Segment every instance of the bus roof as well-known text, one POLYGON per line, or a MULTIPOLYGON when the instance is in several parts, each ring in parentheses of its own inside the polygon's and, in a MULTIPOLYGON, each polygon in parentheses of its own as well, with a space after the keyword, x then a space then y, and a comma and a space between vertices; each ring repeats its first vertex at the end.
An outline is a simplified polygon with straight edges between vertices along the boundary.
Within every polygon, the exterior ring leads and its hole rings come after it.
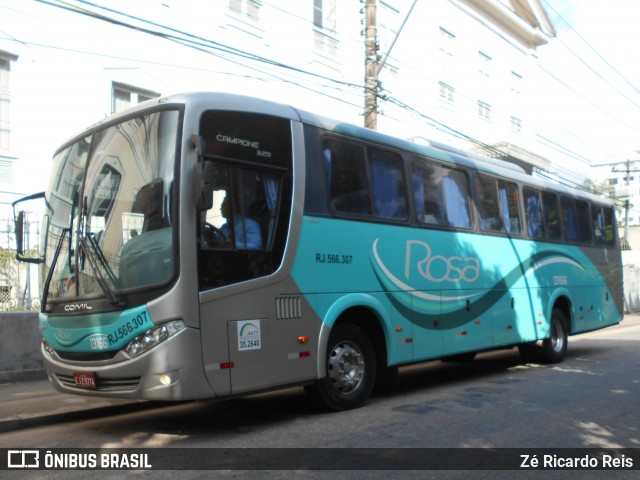
POLYGON ((341 122, 334 119, 324 117, 301 110, 297 110, 303 123, 309 124, 344 135, 418 155, 432 158, 481 171, 537 187, 551 189, 569 195, 607 204, 614 204, 612 199, 581 190, 572 188, 554 181, 529 175, 518 165, 502 160, 489 157, 466 151, 438 142, 427 140, 429 145, 425 145, 391 136, 369 129, 341 122))
POLYGON ((573 196, 579 197, 602 203, 613 204, 612 199, 569 187, 554 181, 528 175, 521 167, 511 163, 469 152, 441 143, 428 140, 429 145, 424 145, 319 115, 285 104, 259 98, 229 93, 211 92, 189 92, 151 99, 109 116, 92 125, 83 132, 64 144, 65 146, 95 129, 131 115, 136 112, 159 105, 194 104, 204 110, 212 107, 223 110, 252 112, 281 117, 311 125, 343 135, 421 156, 425 156, 449 163, 470 168, 534 186, 550 189, 573 196))

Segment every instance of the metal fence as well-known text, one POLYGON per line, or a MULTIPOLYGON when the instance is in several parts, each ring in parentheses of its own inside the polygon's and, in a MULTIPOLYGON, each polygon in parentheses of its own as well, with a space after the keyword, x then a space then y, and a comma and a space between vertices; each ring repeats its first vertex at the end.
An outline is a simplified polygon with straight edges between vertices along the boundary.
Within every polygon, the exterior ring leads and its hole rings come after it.
MULTIPOLYGON (((15 228, 13 218, 13 211, 6 205, 1 205, 0 211, 0 312, 29 311, 40 311, 40 304, 38 280, 38 269, 35 265, 18 262, 16 258, 16 249, 15 228)), ((40 239, 39 222, 34 221, 29 226, 26 235, 32 245, 38 245, 40 239)))
POLYGON ((26 298, 4 297, 0 295, 0 312, 34 311, 39 311, 41 306, 41 302, 40 298, 26 298))

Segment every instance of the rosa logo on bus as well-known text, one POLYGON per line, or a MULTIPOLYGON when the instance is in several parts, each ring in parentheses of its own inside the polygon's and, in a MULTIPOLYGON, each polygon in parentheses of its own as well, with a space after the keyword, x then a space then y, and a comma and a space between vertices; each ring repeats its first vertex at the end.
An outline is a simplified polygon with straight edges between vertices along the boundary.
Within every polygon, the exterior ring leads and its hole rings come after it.
POLYGON ((252 320, 250 321, 242 321, 238 322, 238 351, 244 351, 261 349, 261 329, 259 320, 252 320))
POLYGON ((431 247, 427 242, 416 240, 408 240, 406 243, 405 266, 405 278, 410 279, 412 270, 416 270, 419 275, 430 282, 438 283, 443 282, 461 282, 474 283, 480 276, 480 263, 478 257, 466 257, 464 258, 457 256, 446 257, 442 255, 434 255, 431 247))
POLYGON ((442 313, 444 309, 448 311, 457 309, 468 300, 477 297, 478 293, 443 296, 440 291, 444 283, 452 284, 447 288, 453 288, 461 283, 472 283, 479 279, 481 266, 478 258, 471 256, 466 257, 454 256, 448 257, 441 255, 434 254, 432 247, 428 243, 418 240, 406 240, 404 256, 395 255, 389 257, 389 263, 384 262, 379 249, 380 237, 374 241, 372 248, 372 263, 375 273, 385 289, 393 295, 395 299, 405 306, 426 314, 437 314, 442 313), (404 271, 404 280, 398 275, 393 271, 404 271), (399 258, 404 259, 404 264, 399 264, 399 258))
POLYGON ((371 262, 376 275, 383 288, 405 307, 426 315, 441 316, 446 313, 449 318, 455 318, 458 323, 468 321, 470 316, 479 315, 487 311, 511 288, 525 276, 541 286, 552 277, 555 286, 568 284, 568 276, 554 274, 554 269, 572 267, 578 272, 586 272, 585 268, 577 261, 566 253, 558 250, 537 252, 504 272, 494 279, 495 283, 489 286, 485 285, 481 292, 467 293, 468 285, 478 280, 481 272, 481 265, 478 257, 446 256, 435 254, 430 245, 423 241, 413 240, 406 241, 404 256, 392 255, 386 252, 382 256, 378 238, 374 242, 372 248, 371 262), (473 315, 470 313, 469 304, 474 304, 473 315), (404 269, 404 279, 397 273, 404 269))

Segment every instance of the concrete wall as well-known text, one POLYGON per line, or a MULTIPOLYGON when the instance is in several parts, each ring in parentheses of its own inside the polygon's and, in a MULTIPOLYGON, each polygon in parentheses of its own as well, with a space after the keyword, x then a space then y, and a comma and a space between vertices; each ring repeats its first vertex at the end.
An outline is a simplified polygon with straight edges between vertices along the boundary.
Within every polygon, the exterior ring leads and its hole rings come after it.
POLYGON ((46 378, 40 351, 41 338, 38 327, 38 312, 0 312, 0 384, 17 382, 41 378, 46 378))
POLYGON ((636 312, 640 312, 640 251, 634 250, 622 252, 624 286, 625 306, 625 313, 636 312))

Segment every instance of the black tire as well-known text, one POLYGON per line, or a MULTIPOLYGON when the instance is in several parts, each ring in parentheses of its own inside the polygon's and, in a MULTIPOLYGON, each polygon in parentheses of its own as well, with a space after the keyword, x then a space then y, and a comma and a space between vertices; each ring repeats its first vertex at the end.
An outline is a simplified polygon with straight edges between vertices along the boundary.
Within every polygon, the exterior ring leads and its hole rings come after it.
POLYGON ((560 309, 554 309, 552 313, 551 328, 550 336, 542 342, 533 342, 518 345, 519 352, 522 359, 525 363, 533 363, 537 362, 550 364, 563 362, 568 344, 568 336, 567 323, 564 315, 560 309))
POLYGON ((365 404, 375 384, 376 372, 376 360, 375 353, 369 338, 359 327, 349 324, 335 326, 330 334, 326 356, 327 375, 314 383, 305 387, 306 392, 314 402, 323 407, 336 411, 346 410, 360 407, 365 404))
POLYGON ((568 338, 567 323, 564 315, 560 309, 554 309, 552 313, 550 336, 543 341, 538 354, 541 362, 546 363, 559 363, 563 361, 565 357, 568 344, 568 338))

